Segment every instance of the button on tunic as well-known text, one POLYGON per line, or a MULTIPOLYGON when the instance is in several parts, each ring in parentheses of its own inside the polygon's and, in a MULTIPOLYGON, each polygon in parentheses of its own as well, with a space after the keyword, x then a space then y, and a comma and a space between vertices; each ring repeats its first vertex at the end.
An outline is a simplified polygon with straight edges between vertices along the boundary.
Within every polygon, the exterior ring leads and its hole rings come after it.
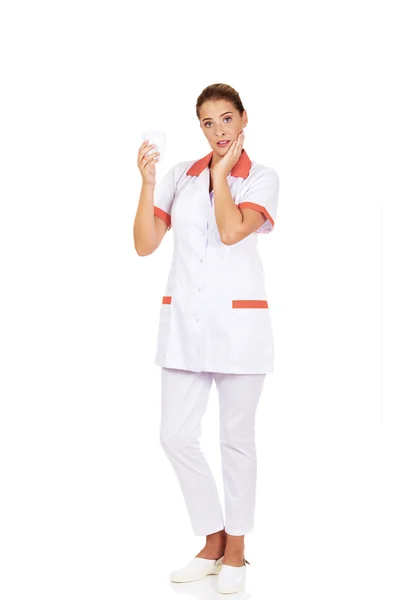
POLYGON ((209 192, 212 152, 200 160, 180 162, 171 168, 156 187, 154 197, 154 214, 165 221, 174 234, 174 248, 171 266, 160 304, 158 337, 155 364, 160 366, 201 372, 244 373, 265 373, 274 371, 274 347, 272 326, 266 293, 263 266, 257 247, 257 233, 265 234, 272 231, 276 218, 279 190, 279 180, 275 170, 250 160, 244 149, 241 156, 226 178, 234 201, 238 208, 251 208, 264 214, 265 220, 261 227, 235 244, 226 245, 221 242, 214 212, 214 194, 209 192))

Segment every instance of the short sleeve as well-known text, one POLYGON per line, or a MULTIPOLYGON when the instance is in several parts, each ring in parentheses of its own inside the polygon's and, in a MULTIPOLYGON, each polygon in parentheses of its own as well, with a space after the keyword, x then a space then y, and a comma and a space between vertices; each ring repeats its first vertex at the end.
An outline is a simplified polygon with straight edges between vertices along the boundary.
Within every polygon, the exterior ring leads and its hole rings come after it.
POLYGON ((168 230, 172 227, 171 218, 171 210, 176 188, 175 172, 176 168, 175 166, 168 170, 161 180, 161 182, 156 184, 154 192, 154 214, 166 222, 168 226, 168 230))
POLYGON ((279 193, 279 178, 275 170, 271 168, 265 168, 255 175, 253 179, 249 181, 248 187, 244 191, 237 208, 248 208, 256 210, 262 213, 266 218, 265 222, 254 232, 266 234, 272 231, 274 227, 276 217, 279 193))

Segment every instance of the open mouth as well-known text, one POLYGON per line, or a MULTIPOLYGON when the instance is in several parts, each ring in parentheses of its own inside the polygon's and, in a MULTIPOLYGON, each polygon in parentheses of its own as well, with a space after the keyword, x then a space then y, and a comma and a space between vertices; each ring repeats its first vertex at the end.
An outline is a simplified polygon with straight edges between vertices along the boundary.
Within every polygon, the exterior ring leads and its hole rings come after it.
POLYGON ((223 140, 225 141, 217 142, 217 144, 218 146, 222 147, 226 146, 229 142, 231 140, 223 140))

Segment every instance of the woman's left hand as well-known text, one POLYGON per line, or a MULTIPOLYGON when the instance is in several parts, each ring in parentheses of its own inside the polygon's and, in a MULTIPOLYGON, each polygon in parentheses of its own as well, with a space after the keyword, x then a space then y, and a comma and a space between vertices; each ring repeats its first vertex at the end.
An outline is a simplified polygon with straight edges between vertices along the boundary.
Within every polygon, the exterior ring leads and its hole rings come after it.
POLYGON ((244 133, 243 131, 239 133, 237 140, 232 143, 224 157, 221 159, 211 171, 212 175, 220 175, 226 177, 239 159, 242 153, 244 138, 244 133))

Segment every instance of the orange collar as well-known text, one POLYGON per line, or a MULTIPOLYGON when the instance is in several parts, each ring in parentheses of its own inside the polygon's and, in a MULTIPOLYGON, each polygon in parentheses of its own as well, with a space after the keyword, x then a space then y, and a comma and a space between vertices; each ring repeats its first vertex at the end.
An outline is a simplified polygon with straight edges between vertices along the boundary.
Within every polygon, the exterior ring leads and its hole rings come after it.
MULTIPOLYGON (((231 176, 238 177, 247 178, 252 165, 251 161, 244 148, 240 157, 236 164, 233 167, 230 173, 231 176)), ((186 174, 192 176, 199 176, 205 168, 208 168, 210 163, 213 156, 213 151, 207 155, 199 160, 190 167, 186 174)))

